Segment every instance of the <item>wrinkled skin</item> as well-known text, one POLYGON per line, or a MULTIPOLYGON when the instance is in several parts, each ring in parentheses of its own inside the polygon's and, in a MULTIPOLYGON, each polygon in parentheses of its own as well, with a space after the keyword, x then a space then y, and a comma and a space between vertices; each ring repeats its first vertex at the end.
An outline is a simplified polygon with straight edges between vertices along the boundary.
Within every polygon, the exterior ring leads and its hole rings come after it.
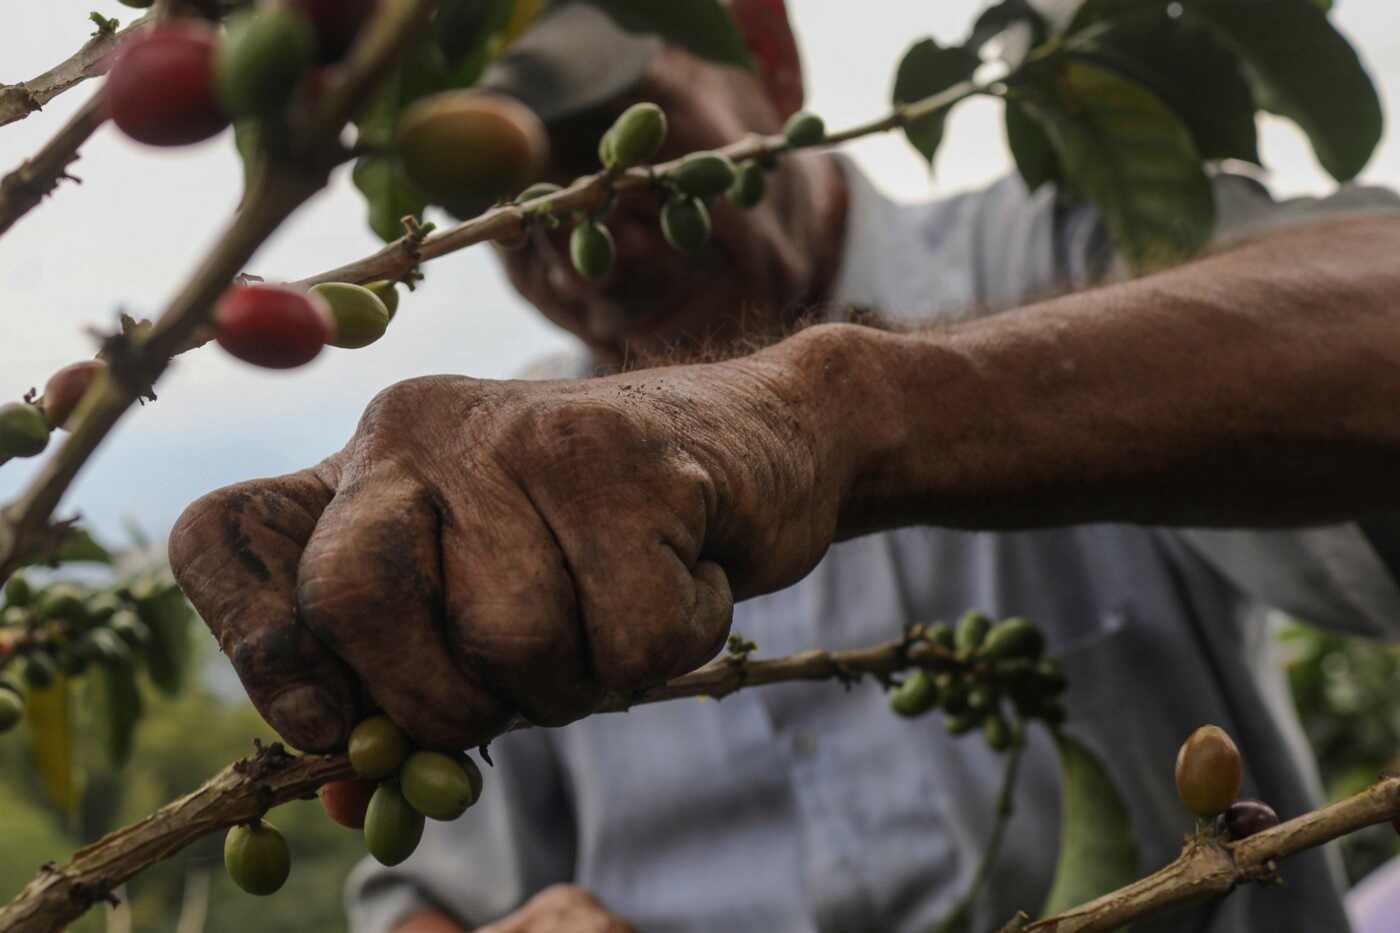
MULTIPOLYGON (((178 581, 217 637, 263 717, 294 746, 317 751, 341 748, 356 720, 381 708, 422 745, 452 750, 487 741, 518 717, 553 726, 585 716, 606 692, 638 690, 697 667, 716 653, 727 633, 734 600, 792 583, 812 567, 832 540, 839 495, 811 413, 795 403, 781 366, 750 359, 573 383, 489 382, 441 376, 400 383, 377 396, 344 449, 308 471, 219 490, 191 505, 172 531, 169 556, 178 581)), ((838 219, 843 208, 839 172, 829 160, 807 155, 785 161, 772 178, 767 204, 752 213, 717 205, 715 245, 697 259, 681 259, 664 246, 652 204, 623 206, 610 221, 620 242, 619 272, 591 288, 567 265, 566 230, 506 256, 511 281, 550 318, 586 338, 604 362, 781 327, 793 310, 825 287, 839 239, 838 219)), ((657 99, 671 114, 670 153, 719 146, 781 123, 750 74, 667 49, 635 93, 592 116, 597 132, 555 132, 555 175, 596 171, 596 138, 633 99, 657 99)))

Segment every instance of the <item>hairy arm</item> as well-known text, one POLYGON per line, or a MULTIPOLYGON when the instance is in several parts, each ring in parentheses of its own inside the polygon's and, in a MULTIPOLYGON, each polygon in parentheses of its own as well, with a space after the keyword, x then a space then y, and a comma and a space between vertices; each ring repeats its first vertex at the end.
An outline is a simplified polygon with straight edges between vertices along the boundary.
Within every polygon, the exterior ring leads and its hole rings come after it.
POLYGON ((793 401, 816 422, 815 433, 825 439, 825 462, 843 481, 838 537, 915 523, 995 530, 1103 521, 1184 525, 1265 527, 1323 523, 1400 508, 1400 224, 1395 218, 1354 218, 1280 233, 1167 272, 1022 308, 937 333, 899 335, 843 325, 814 328, 752 360, 792 371, 793 401))

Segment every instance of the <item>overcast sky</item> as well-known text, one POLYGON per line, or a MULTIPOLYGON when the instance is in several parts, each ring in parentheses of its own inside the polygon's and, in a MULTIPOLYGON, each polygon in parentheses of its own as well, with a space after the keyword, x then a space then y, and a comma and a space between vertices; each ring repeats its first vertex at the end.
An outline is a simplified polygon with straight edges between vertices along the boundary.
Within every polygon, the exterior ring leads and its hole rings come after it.
MULTIPOLYGON (((160 402, 132 413, 102 448, 65 501, 65 513, 80 509, 99 532, 119 539, 126 519, 161 537, 188 502, 203 492, 241 479, 298 469, 342 446, 366 401, 384 386, 414 375, 452 371, 482 377, 507 377, 532 358, 568 344, 508 290, 489 251, 479 248, 430 264, 427 284, 406 300, 387 337, 367 350, 328 352, 308 368, 281 375, 245 366, 212 347, 184 356, 159 387, 160 402)), ((240 172, 228 135, 190 149, 162 151, 138 147, 106 128, 88 145, 76 170, 85 184, 65 187, 0 240, 0 398, 16 397, 63 365, 93 353, 85 327, 111 325, 119 308, 154 316, 206 247, 239 194, 240 172)), ((810 104, 836 126, 868 118, 886 105, 892 72, 904 48, 923 35, 959 40, 982 4, 979 0, 791 1, 809 67, 810 104)), ((1008 171, 997 105, 974 101, 955 113, 933 177, 898 137, 862 141, 851 151, 883 187, 903 198, 939 196, 986 183, 1008 171)), ((289 223, 256 257, 249 271, 271 279, 300 277, 363 255, 378 245, 362 221, 362 204, 343 174, 289 223)), ((26 80, 69 55, 91 31, 86 12, 94 6, 125 20, 134 14, 113 0, 60 0, 50 3, 9 3, 0 50, 0 83, 26 80)), ((1400 10, 1394 0, 1339 0, 1335 20, 1361 51, 1386 99, 1389 125, 1400 125, 1391 95, 1400 93, 1400 10)), ((1263 152, 1278 193, 1323 192, 1329 187, 1302 138, 1289 126, 1272 120, 1263 127, 1263 152)), ((0 128, 0 169, 8 170, 41 145, 97 84, 86 85, 21 123, 0 128)), ((1363 178, 1400 187, 1400 144, 1391 133, 1363 178)), ((35 468, 32 460, 0 468, 0 500, 10 499, 35 468)))

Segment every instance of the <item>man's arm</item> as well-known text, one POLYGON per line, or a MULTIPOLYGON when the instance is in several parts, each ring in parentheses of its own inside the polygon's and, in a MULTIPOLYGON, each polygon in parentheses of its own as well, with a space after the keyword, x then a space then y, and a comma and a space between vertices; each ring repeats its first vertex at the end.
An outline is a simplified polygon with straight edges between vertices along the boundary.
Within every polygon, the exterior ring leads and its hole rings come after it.
POLYGON ((1400 262, 1400 219, 1366 217, 1284 232, 1163 273, 982 319, 943 333, 896 335, 840 325, 812 329, 773 350, 773 364, 796 373, 801 404, 821 411, 819 432, 829 439, 828 461, 844 472, 839 537, 916 522, 987 530, 1109 521, 1193 525, 1279 526, 1325 522, 1394 510, 1400 498, 1400 262))

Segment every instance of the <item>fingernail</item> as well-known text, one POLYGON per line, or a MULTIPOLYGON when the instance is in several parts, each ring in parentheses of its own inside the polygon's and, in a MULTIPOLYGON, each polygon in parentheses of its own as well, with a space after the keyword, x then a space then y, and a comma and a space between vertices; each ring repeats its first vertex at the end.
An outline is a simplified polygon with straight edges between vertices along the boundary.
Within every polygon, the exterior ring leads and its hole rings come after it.
POLYGON ((310 752, 327 752, 340 748, 347 740, 348 727, 342 712, 325 691, 315 686, 305 685, 287 689, 278 695, 268 707, 267 716, 270 725, 288 742, 300 750, 310 752))

